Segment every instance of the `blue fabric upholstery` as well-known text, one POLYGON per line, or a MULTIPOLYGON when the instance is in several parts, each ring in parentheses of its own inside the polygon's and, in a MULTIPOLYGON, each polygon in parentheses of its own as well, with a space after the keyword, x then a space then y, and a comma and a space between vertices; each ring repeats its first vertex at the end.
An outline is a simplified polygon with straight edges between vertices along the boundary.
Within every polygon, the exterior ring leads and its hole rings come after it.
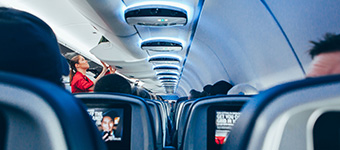
MULTIPOLYGON (((32 115, 33 113, 28 110, 33 109, 39 112, 40 115, 45 115, 45 106, 35 106, 33 100, 37 98, 47 104, 47 109, 51 109, 56 115, 57 123, 51 126, 47 125, 48 128, 54 128, 60 125, 62 130, 62 133, 67 144, 67 149, 80 150, 107 149, 100 136, 98 131, 88 114, 83 104, 70 93, 64 89, 49 82, 35 78, 6 72, 0 72, 0 91, 7 91, 6 95, 12 100, 7 100, 5 95, 1 94, 3 98, 0 99, 1 113, 7 117, 11 115, 7 110, 13 110, 21 113, 16 113, 13 115, 24 114, 24 118, 28 124, 32 122, 32 125, 36 126, 47 126, 45 125, 38 125, 41 123, 48 123, 53 120, 48 116, 45 118, 33 119, 37 116, 32 115), (20 97, 22 93, 28 93, 33 96, 26 97, 22 100, 20 97), (22 105, 21 102, 28 102, 32 105, 22 105), (14 100, 15 100, 15 104, 10 104, 14 100), (10 92, 14 90, 18 92, 10 92)), ((40 141, 34 141, 33 137, 14 141, 14 147, 19 146, 17 147, 28 145, 25 149, 31 149, 35 147, 35 145, 42 149, 39 145, 49 145, 42 142, 57 142, 55 141, 49 141, 49 139, 44 139, 40 141)), ((43 130, 38 128, 37 131, 31 131, 36 128, 28 126, 25 126, 22 130, 21 134, 27 134, 30 132, 40 134, 38 131, 43 130)), ((9 126, 9 130, 6 131, 6 140, 11 136, 13 126, 9 126)), ((12 120, 18 118, 8 118, 3 122, 9 122, 11 121, 20 122, 20 120, 12 120)), ((41 135, 45 137, 52 137, 55 135, 41 135)), ((48 132, 43 134, 49 134, 48 132)), ((49 148, 53 150, 53 147, 49 148)))
MULTIPOLYGON (((250 141, 255 139, 253 136, 261 135, 266 133, 273 122, 269 120, 259 120, 259 115, 264 115, 264 111, 267 109, 276 110, 282 107, 288 107, 280 111, 286 111, 300 105, 309 104, 313 104, 313 102, 321 101, 324 99, 338 95, 336 91, 340 90, 335 88, 331 86, 338 85, 334 87, 338 88, 340 83, 340 75, 334 75, 332 76, 328 76, 316 78, 310 78, 298 81, 291 82, 276 86, 261 93, 255 97, 253 101, 249 102, 242 110, 242 114, 236 123, 223 149, 234 150, 242 150, 249 149, 250 141), (283 96, 290 95, 290 98, 283 102, 278 105, 272 105, 280 98, 285 97, 283 96), (257 133, 253 133, 257 124, 267 129, 261 131, 259 129, 257 133), (317 92, 313 91, 313 90, 317 89, 317 92), (314 98, 318 96, 318 99, 314 98), (275 108, 269 106, 275 106, 275 108)), ((298 145, 298 143, 302 143, 302 147, 307 144, 301 142, 296 141, 295 143, 289 143, 286 145, 298 145)), ((257 142, 262 142, 257 144, 261 145, 265 141, 266 140, 262 138, 256 138, 257 142)), ((267 116, 273 116, 274 112, 275 111, 271 111, 267 116)), ((291 139, 302 134, 296 134, 290 137, 291 139)), ((291 129, 299 127, 295 124, 292 125, 296 127, 290 128, 291 129)), ((305 118, 299 118, 297 121, 305 118)), ((305 130, 307 129, 301 129, 297 131, 305 130)), ((281 114, 277 114, 279 115, 273 117, 277 117, 281 114)), ((319 106, 313 106, 316 108, 319 106)), ((302 136, 306 136, 303 133, 302 136)), ((256 149, 257 147, 251 147, 256 149)))

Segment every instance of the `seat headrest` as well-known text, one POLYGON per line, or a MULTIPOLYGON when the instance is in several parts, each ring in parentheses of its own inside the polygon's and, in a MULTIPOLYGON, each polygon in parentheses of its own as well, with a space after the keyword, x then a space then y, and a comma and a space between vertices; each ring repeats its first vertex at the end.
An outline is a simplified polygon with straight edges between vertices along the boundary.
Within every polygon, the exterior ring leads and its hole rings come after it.
POLYGON ((36 77, 61 85, 61 79, 62 75, 68 75, 69 71, 69 67, 65 58, 61 55, 55 34, 52 30, 44 21, 33 15, 22 11, 4 7, 0 7, 0 30, 1 34, 0 39, 0 47, 1 51, 0 56, 0 70, 36 77))
POLYGON ((238 84, 234 86, 228 91, 228 95, 255 95, 259 93, 259 91, 254 87, 248 84, 244 83, 240 84, 238 84))

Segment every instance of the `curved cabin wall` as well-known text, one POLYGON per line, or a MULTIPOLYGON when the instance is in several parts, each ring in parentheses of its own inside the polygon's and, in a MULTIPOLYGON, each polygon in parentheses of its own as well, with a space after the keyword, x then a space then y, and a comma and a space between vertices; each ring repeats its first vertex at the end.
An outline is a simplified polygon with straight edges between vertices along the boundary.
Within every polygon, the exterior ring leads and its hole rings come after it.
MULTIPOLYGON (((321 39, 326 32, 340 33, 340 14, 338 10, 340 7, 340 1, 335 1, 311 0, 297 1, 291 0, 278 2, 273 0, 262 1, 242 1, 220 0, 218 1, 205 1, 195 37, 188 57, 187 64, 196 64, 185 66, 182 78, 194 81, 203 81, 203 83, 184 83, 185 89, 181 89, 180 95, 186 95, 192 89, 202 90, 202 87, 208 84, 212 84, 222 79, 229 81, 234 84, 247 83, 255 87, 260 90, 263 90, 280 83, 304 78, 304 71, 306 71, 311 60, 307 51, 313 46, 308 41, 321 39), (192 76, 189 70, 195 70, 198 77, 192 76), (275 20, 276 18, 283 30, 283 33, 275 20), (191 84, 188 90, 187 84, 191 84), (213 53, 215 58, 211 58, 213 53), (270 10, 275 17, 271 15, 270 10), (210 61, 201 61, 206 59, 210 61)), ((181 81, 178 88, 182 87, 181 81)))

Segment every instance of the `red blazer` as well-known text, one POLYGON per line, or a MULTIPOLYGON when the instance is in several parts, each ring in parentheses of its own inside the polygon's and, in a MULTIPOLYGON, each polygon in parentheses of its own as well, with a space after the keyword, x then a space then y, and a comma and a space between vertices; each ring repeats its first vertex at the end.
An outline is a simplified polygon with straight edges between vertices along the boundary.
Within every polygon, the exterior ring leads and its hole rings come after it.
POLYGON ((93 91, 88 89, 94 85, 94 84, 88 77, 79 72, 76 72, 76 73, 73 77, 72 81, 70 85, 71 85, 71 89, 72 93, 87 92, 93 91))

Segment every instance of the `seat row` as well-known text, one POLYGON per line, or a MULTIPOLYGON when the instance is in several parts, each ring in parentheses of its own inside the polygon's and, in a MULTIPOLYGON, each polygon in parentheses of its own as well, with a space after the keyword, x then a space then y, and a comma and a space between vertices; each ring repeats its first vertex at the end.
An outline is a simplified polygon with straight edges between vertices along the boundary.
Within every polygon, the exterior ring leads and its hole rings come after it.
POLYGON ((134 149, 178 149, 182 150, 193 149, 214 149, 241 150, 248 149, 332 149, 340 147, 339 141, 340 137, 337 133, 340 128, 340 76, 331 76, 292 82, 272 88, 253 97, 247 96, 216 96, 186 101, 178 105, 181 109, 181 114, 176 116, 177 138, 176 148, 165 146, 167 119, 169 113, 167 103, 155 100, 145 100, 135 96, 115 93, 90 93, 73 95, 66 91, 48 82, 34 78, 0 71, 0 149, 7 149, 134 149), (115 132, 110 140, 98 131, 107 127, 103 122, 105 115, 113 115, 110 126, 115 132), (109 141, 105 144, 102 139, 109 141))

